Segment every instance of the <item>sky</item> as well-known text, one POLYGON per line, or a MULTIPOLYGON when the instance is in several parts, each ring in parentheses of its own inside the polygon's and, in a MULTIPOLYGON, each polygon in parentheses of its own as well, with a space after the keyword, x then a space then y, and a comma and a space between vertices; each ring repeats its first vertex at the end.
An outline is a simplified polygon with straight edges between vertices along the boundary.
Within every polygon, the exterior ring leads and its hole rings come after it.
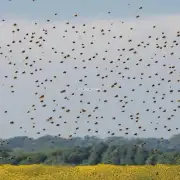
POLYGON ((69 0, 50 0, 52 1, 46 0, 34 0, 36 1, 28 0, 12 0, 10 1, 6 0, 2 0, 0 9, 2 16, 10 17, 14 16, 23 18, 34 19, 43 19, 52 16, 54 12, 58 12, 61 16, 57 18, 63 19, 72 18, 72 14, 76 12, 77 13, 81 14, 81 16, 85 16, 89 18, 100 16, 102 17, 106 16, 107 12, 110 11, 112 12, 112 16, 119 17, 129 17, 133 16, 137 12, 137 8, 142 5, 144 5, 144 9, 143 14, 152 15, 156 15, 163 14, 161 15, 174 14, 179 14, 179 8, 180 2, 177 0, 168 1, 170 0, 160 0, 158 1, 154 0, 150 1, 146 0, 137 0, 135 1, 131 0, 125 1, 127 0, 114 0, 113 3, 108 0, 97 0, 99 1, 94 0, 90 1, 76 0, 77 1, 69 0))
POLYGON ((107 132, 110 131, 119 136, 123 136, 125 131, 124 128, 129 128, 129 136, 133 136, 134 133, 138 133, 138 137, 163 137, 167 138, 180 132, 174 129, 180 126, 179 118, 180 114, 179 108, 176 112, 172 111, 178 107, 177 101, 179 97, 178 91, 179 85, 177 82, 180 76, 179 55, 178 46, 171 48, 174 40, 179 41, 176 36, 177 32, 180 28, 179 24, 180 13, 178 9, 180 2, 176 0, 172 1, 167 0, 151 1, 139 0, 135 1, 115 0, 113 2, 105 0, 93 1, 87 1, 37 0, 34 2, 30 0, 11 0, 13 1, 2 0, 0 8, 0 19, 6 19, 0 22, 0 52, 4 52, 1 56, 0 75, 0 138, 6 138, 23 135, 31 136, 35 137, 50 134, 54 135, 59 134, 65 137, 76 132, 76 136, 95 135, 102 137, 108 136, 107 132), (122 52, 122 48, 129 49, 135 47, 142 42, 151 44, 148 48, 139 47, 137 56, 127 51, 122 52), (161 50, 156 48, 156 44, 163 46, 164 40, 161 38, 164 31, 169 46, 161 50), (41 48, 35 43, 41 35, 46 40, 41 48), (35 32, 35 40, 30 44, 30 35, 24 39, 26 33, 31 33, 35 32), (53 117, 53 121, 60 124, 59 128, 45 120, 49 117, 53 117), (42 103, 39 102, 39 96, 44 94, 46 107, 42 107, 42 103), (140 119, 138 123, 130 119, 131 113, 136 120, 136 113, 140 113, 140 119), (20 31, 13 34, 12 30, 17 28, 11 26, 16 23, 20 31), (169 75, 170 70, 168 66, 175 66, 174 74, 169 75), (100 89, 100 94, 95 89, 82 91, 83 87, 100 89), (115 82, 123 88, 116 88, 112 89, 111 86, 115 82), (69 114, 60 108, 64 106, 72 111, 69 114), (72 55, 65 60, 61 52, 72 55), (108 78, 101 79, 95 75, 105 76, 108 75, 108 78), (87 110, 87 113, 79 113, 82 108, 87 110), (122 40, 113 38, 113 36, 119 37, 121 35, 123 36, 122 40), (13 40, 17 42, 22 39, 22 43, 19 43, 11 44, 13 40), (172 130, 169 132, 163 127, 165 125, 172 130), (146 131, 139 130, 137 126, 142 126, 146 131), (100 108, 94 112, 92 111, 96 105, 100 108), (10 85, 13 85, 14 93, 11 93, 10 85), (66 93, 61 95, 60 91, 66 89, 66 93), (102 28, 105 32, 104 37, 100 32, 102 28), (167 120, 172 114, 175 116, 171 120, 167 120), (49 34, 45 35, 43 29, 47 30, 49 34), (36 124, 36 128, 32 128, 33 121, 36 124), (73 17, 75 13, 79 14, 77 18, 73 17), (81 116, 76 125, 77 116, 81 116), (16 74, 18 78, 15 81, 13 78, 16 74), (142 60, 137 66, 136 64, 141 58, 142 60), (161 78, 165 78, 165 82, 161 82, 161 78), (14 125, 10 125, 10 121, 14 121, 14 125), (65 25, 68 20, 71 25, 65 25), (149 62, 152 67, 146 67, 149 62), (87 132, 90 127, 93 132, 87 132), (173 50, 174 56, 169 55, 173 50), (95 56, 94 60, 89 61, 93 56, 95 56), (109 92, 103 93, 104 88, 109 92), (88 114, 92 114, 92 117, 88 118, 88 114), (140 15, 139 19, 134 18, 138 15, 140 15), (174 93, 170 93, 169 90, 174 90, 174 93), (83 98, 79 95, 84 92, 83 98), (25 54, 20 53, 25 49, 25 54), (125 112, 122 112, 123 109, 125 104, 125 112), (46 127, 46 132, 41 130, 46 127), (86 45, 82 50, 82 44, 86 45), (124 70, 127 66, 130 70, 124 70), (97 121, 99 125, 93 125, 97 121), (113 97, 118 94, 119 98, 113 97), (34 103, 36 111, 32 106, 34 103), (163 94, 166 94, 162 101, 163 94), (82 26, 84 22, 87 26, 82 26), (71 27, 75 25, 75 30, 71 27), (79 33, 74 33, 76 29, 79 33), (131 39, 131 44, 127 41, 131 39), (93 41, 93 46, 89 43, 93 41), (7 47, 9 43, 12 47, 7 47), (53 46, 56 50, 51 50, 53 46), (120 53, 116 49, 121 49, 120 53), (28 60, 23 59, 28 56, 28 60), (105 62, 101 58, 106 58, 105 62), (116 60, 120 58, 120 63, 116 60), (168 65, 163 68, 163 64, 168 65), (78 69, 73 69, 76 65, 78 69), (78 81, 83 78, 83 82, 78 81), (144 85, 139 88, 139 84, 144 85), (135 88, 135 92, 130 91, 135 88), (35 92, 40 93, 35 96, 35 92), (69 100, 63 98, 67 96, 69 100), (117 101, 123 99, 121 103, 117 101), (108 99, 108 103, 103 102, 108 99), (90 106, 86 102, 91 102, 90 106), (116 120, 111 119, 116 116, 116 120), (67 124, 62 123, 67 120, 67 124), (98 130, 98 134, 93 131, 98 130), (52 21, 47 22, 48 18, 52 21), (114 63, 110 64, 111 59, 114 63), (12 65, 7 64, 11 61, 12 65), (26 74, 22 75, 23 70, 26 74), (44 82, 45 78, 49 81, 44 82), (83 103, 78 102, 82 99, 83 103), (142 5, 143 9, 139 10, 142 5), (156 25, 155 29, 151 28, 156 25), (59 63, 64 60, 63 64, 59 63), (66 74, 62 73, 67 70, 66 74), (69 83, 70 87, 66 88, 69 83), (70 95, 75 92, 74 96, 70 95), (75 131, 78 126, 79 130, 75 131), (41 131, 40 135, 36 134, 41 131), (110 10, 111 14, 107 14, 110 10), (33 24, 37 21, 37 25, 33 24), (111 28, 111 32, 107 31, 111 28), (151 39, 147 38, 151 35, 151 39), (8 50, 12 50, 11 54, 8 50), (166 58, 162 57, 166 54, 166 58), (158 60, 158 64, 154 63, 158 60), (17 75, 14 71, 18 71, 17 75), (121 72, 120 76, 117 72, 121 72), (140 75, 144 72, 144 76, 140 75), (158 72, 158 76, 154 75, 158 72), (4 78, 7 74, 8 78, 4 78), (171 80, 170 84, 167 80, 171 80), (38 83, 41 87, 37 87, 38 83), (151 87, 154 83, 155 87, 151 87), (123 97, 127 95, 127 99, 123 97), (156 97, 153 101, 152 97, 156 97), (52 102, 55 98, 56 102, 52 102), (153 103, 155 99, 157 103, 153 103), (121 123, 121 127, 117 125, 121 123), (119 131, 122 127, 123 131, 119 131), (76 42, 74 45, 72 41, 76 42), (56 55, 54 51, 58 52, 56 55), (35 82, 37 79, 39 83, 35 82))

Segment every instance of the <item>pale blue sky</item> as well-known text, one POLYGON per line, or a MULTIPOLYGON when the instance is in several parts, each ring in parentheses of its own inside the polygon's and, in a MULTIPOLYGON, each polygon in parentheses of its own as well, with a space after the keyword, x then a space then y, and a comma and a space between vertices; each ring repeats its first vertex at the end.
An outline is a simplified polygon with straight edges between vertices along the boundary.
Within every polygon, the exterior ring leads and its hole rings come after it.
POLYGON ((10 2, 7 0, 1 0, 1 4, 0 9, 1 15, 14 16, 12 15, 19 16, 26 18, 35 19, 50 17, 55 13, 53 12, 59 12, 61 18, 71 18, 73 13, 77 12, 82 16, 87 16, 92 17, 100 14, 105 15, 109 11, 113 12, 111 16, 120 17, 134 16, 141 5, 145 8, 142 10, 143 14, 152 15, 163 14, 161 15, 168 14, 179 14, 180 1, 178 0, 120 0, 112 0, 114 1, 106 0, 90 0, 92 1, 84 0, 75 0, 77 1, 71 0, 35 0, 35 3, 31 0, 13 0, 10 2), (128 6, 129 2, 132 5, 128 6))

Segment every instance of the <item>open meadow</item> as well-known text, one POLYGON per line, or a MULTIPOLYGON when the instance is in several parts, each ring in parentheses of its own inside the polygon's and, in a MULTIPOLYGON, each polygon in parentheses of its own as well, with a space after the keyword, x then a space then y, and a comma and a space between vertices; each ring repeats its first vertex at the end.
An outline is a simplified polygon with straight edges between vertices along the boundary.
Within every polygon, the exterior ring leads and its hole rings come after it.
POLYGON ((36 165, 18 166, 4 165, 0 165, 0 180, 180 180, 180 166, 175 166, 161 165, 151 166, 147 165, 143 166, 121 166, 107 165, 85 166, 52 166, 36 165))

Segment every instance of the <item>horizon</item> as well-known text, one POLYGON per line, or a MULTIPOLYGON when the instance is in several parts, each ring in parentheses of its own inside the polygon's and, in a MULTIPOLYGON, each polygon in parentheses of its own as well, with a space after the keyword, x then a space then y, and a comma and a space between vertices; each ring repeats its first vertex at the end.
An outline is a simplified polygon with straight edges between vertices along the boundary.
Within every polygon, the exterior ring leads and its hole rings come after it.
MULTIPOLYGON (((41 136, 37 137, 25 136, 14 136, 7 138, 0 138, 0 140, 7 140, 15 138, 28 138, 28 139, 30 138, 31 140, 35 140, 45 137, 50 137, 64 139, 66 140, 77 139, 75 138, 80 139, 78 138, 83 139, 87 137, 94 138, 96 138, 102 140, 107 140, 109 138, 122 138, 128 140, 143 139, 162 139, 159 137, 160 138, 156 137, 137 137, 131 136, 133 137, 119 136, 108 136, 106 137, 92 136, 87 135, 83 136, 74 136, 71 138, 69 138, 61 136, 46 134, 46 135, 41 136)), ((175 134, 168 138, 164 138, 163 140, 169 140, 174 137, 180 135, 180 132, 179 134, 175 134)))

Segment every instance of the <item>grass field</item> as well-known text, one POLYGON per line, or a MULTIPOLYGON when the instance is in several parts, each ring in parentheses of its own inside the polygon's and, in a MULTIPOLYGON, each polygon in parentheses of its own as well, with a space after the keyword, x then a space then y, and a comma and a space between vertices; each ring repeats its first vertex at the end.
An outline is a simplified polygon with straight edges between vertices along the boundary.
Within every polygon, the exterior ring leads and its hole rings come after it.
POLYGON ((157 165, 155 166, 119 166, 107 165, 87 166, 78 166, 74 167, 70 166, 54 166, 36 165, 18 166, 4 165, 0 165, 0 180, 180 180, 180 166, 157 165))

